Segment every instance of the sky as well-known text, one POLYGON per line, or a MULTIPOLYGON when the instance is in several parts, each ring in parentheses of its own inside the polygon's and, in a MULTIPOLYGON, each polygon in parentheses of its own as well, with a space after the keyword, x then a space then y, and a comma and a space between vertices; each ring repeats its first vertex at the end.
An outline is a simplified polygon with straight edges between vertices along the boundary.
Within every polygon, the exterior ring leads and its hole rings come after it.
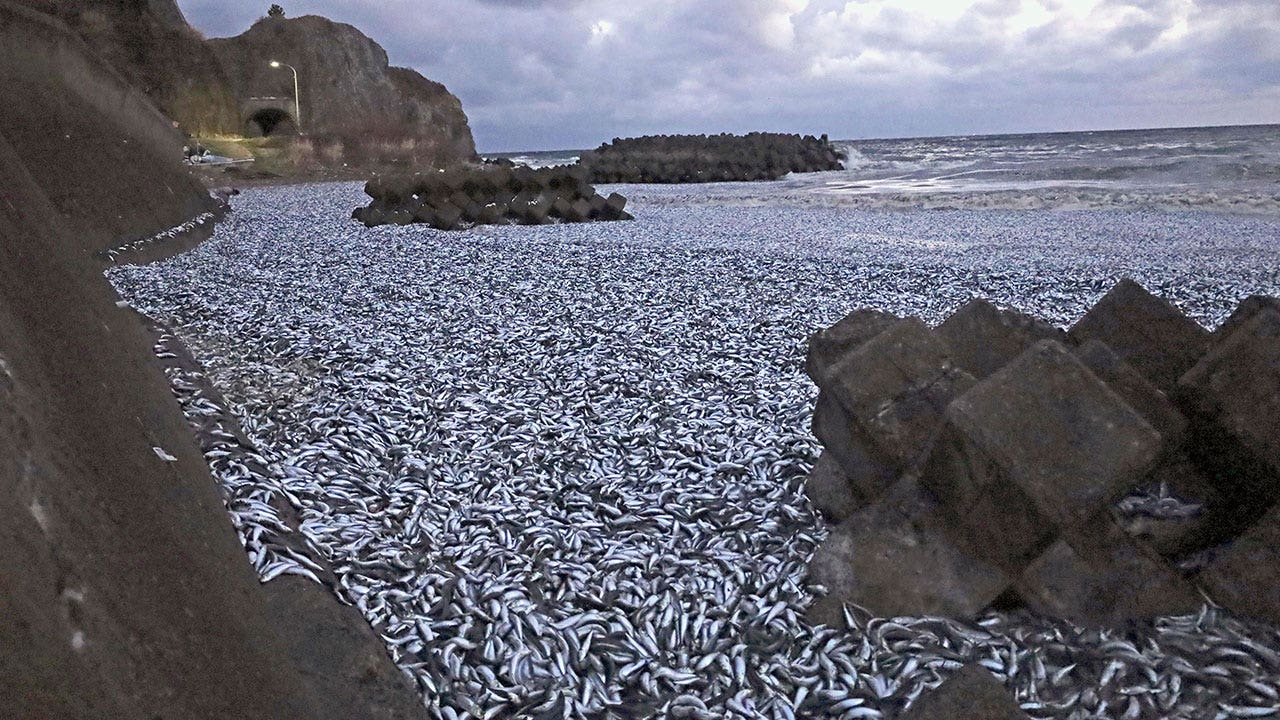
MULTIPOLYGON (((829 135, 835 139, 1262 123, 1280 123, 1280 0, 277 0, 291 17, 313 13, 355 25, 387 49, 392 65, 411 67, 446 86, 460 98, 481 152, 595 147, 613 138, 656 133, 778 131, 829 135)), ((264 14, 270 3, 257 0, 178 0, 189 21, 208 37, 236 35, 264 14)))

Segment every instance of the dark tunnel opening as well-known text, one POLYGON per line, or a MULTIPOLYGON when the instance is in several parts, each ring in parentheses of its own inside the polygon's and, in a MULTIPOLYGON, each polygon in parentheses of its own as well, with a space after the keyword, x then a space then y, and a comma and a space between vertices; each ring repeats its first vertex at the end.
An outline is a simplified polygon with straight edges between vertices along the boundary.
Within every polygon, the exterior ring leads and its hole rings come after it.
POLYGON ((290 114, 277 108, 265 108, 254 113, 247 121, 246 134, 253 136, 266 136, 290 134, 296 134, 297 130, 295 121, 290 114))

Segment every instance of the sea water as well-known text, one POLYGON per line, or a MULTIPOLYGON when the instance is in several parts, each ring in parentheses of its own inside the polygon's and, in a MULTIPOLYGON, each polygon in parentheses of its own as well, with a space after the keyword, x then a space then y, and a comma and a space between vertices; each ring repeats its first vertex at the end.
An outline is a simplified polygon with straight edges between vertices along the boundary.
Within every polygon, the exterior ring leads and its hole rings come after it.
MULTIPOLYGON (((693 192, 688 186, 635 186, 646 201, 686 203, 815 204, 900 208, 935 208, 1072 209, 1122 207, 1167 208, 1187 207, 1217 211, 1280 214, 1280 125, 1244 126, 834 141, 845 157, 845 170, 791 175, 774 183, 722 183, 693 192)), ((539 167, 576 162, 581 150, 505 153, 513 161, 539 167)))

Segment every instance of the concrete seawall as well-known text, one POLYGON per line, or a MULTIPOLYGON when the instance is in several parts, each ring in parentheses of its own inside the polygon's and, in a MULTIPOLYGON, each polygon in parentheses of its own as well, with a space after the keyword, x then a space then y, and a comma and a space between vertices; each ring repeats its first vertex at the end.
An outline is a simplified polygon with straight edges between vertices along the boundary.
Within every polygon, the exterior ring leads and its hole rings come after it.
POLYGON ((133 238, 148 236, 178 225, 214 207, 201 184, 178 168, 183 138, 167 118, 121 76, 91 52, 75 34, 55 19, 10 2, 0 2, 0 92, 5 99, 0 109, 0 132, 74 234, 87 256, 133 238))
POLYGON ((182 135, 163 114, 155 108, 142 92, 129 84, 121 75, 88 55, 80 38, 62 23, 40 13, 9 3, 0 3, 0 57, 6 58, 0 66, 0 77, 6 82, 20 81, 40 84, 56 77, 65 92, 73 95, 105 119, 126 130, 131 140, 141 143, 143 148, 176 157, 182 146, 182 135))
POLYGON ((151 349, 154 338, 102 277, 102 250, 177 226, 211 208, 209 193, 177 164, 181 139, 158 111, 57 22, 12 4, 0 2, 0 226, 0 489, 0 715, 17 718, 253 718, 410 717, 409 712, 367 712, 369 681, 383 665, 400 684, 386 691, 411 710, 417 699, 408 691, 371 630, 319 588, 263 587, 245 557, 208 467, 151 349), (302 665, 319 646, 331 657, 355 656, 366 673, 338 689, 340 667, 302 665))

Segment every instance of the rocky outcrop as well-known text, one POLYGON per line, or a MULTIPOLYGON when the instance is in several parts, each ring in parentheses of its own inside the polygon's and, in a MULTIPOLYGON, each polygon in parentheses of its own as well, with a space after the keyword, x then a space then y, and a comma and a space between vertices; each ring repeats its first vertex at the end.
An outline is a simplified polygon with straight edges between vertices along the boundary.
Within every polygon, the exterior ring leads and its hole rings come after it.
POLYGON ((0 110, 0 171, 5 179, 0 223, 0 471, 0 617, 0 703, 8 717, 55 718, 116 717, 309 717, 313 707, 295 669, 279 660, 284 652, 218 494, 164 379, 150 359, 150 341, 133 315, 119 308, 90 253, 124 223, 155 231, 203 193, 173 165, 155 161, 169 149, 149 119, 163 116, 124 91, 123 85, 63 26, 22 8, 0 3, 6 59, 0 80, 6 102, 0 110), (62 184, 99 188, 94 204, 65 203, 62 184), (65 134, 72 133, 79 154, 95 162, 63 163, 65 134))
POLYGON ((0 75, 5 101, 0 111, 0 131, 61 217, 75 232, 78 252, 89 256, 119 243, 163 231, 211 209, 211 201, 198 182, 175 169, 173 161, 181 155, 182 136, 144 94, 90 51, 72 30, 48 16, 11 3, 0 3, 5 23, 0 30, 0 75))
MULTIPOLYGON (((443 86, 410 69, 390 67, 385 49, 353 27, 313 15, 293 19, 264 18, 238 37, 206 40, 188 23, 175 0, 17 0, 20 4, 60 19, 127 80, 190 135, 238 134, 252 127, 249 98, 266 96, 287 99, 282 105, 291 106, 294 93, 290 71, 269 67, 271 59, 289 63, 300 70, 302 125, 309 135, 333 135, 339 141, 381 144, 379 155, 392 160, 403 157, 406 163, 442 165, 476 158, 474 141, 460 101, 443 86)), ((348 161, 358 165, 363 147, 349 147, 348 161)), ((297 123, 290 110, 289 127, 297 123)))
POLYGON ((287 69, 270 67, 273 59, 297 68, 301 86, 301 125, 308 134, 372 137, 392 141, 412 140, 430 145, 430 150, 445 161, 467 160, 475 158, 474 140, 459 102, 448 90, 411 70, 390 67, 385 49, 354 27, 313 15, 295 18, 263 18, 240 36, 209 40, 238 97, 293 96, 293 74, 287 69))
POLYGON ((424 134, 440 134, 443 147, 450 149, 451 154, 461 159, 472 159, 475 155, 475 146, 468 122, 459 99, 448 91, 444 85, 426 78, 416 71, 407 68, 389 67, 387 73, 400 95, 398 114, 410 128, 420 128, 424 134))
POLYGON ((147 0, 146 4, 152 15, 164 26, 175 29, 181 29, 189 27, 186 19, 178 5, 177 0, 147 0))

